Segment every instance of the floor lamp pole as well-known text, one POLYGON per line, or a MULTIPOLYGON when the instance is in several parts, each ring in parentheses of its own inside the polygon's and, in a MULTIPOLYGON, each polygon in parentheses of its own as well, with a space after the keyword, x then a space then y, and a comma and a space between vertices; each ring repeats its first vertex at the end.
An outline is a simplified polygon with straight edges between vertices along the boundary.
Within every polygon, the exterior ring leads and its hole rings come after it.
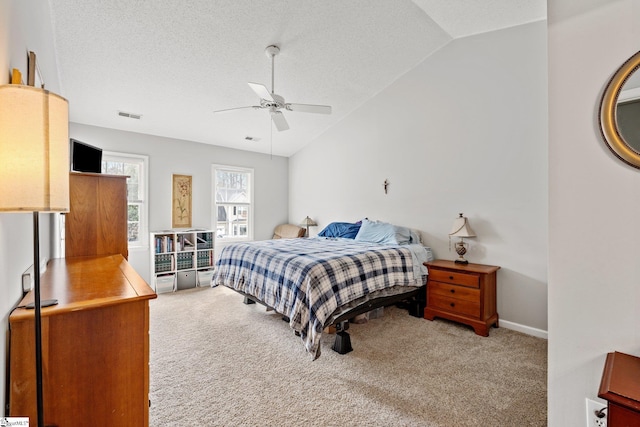
POLYGON ((44 427, 44 413, 43 390, 42 345, 41 318, 40 276, 39 235, 39 211, 33 212, 33 227, 34 267, 34 297, 35 319, 35 349, 36 371, 36 385, 37 407, 37 421, 38 427, 44 427))

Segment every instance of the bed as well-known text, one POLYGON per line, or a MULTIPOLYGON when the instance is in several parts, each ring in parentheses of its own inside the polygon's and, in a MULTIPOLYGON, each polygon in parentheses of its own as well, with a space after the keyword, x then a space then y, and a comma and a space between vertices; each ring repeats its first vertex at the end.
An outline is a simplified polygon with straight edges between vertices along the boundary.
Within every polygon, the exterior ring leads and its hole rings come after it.
POLYGON ((318 237, 235 243, 224 247, 216 264, 212 286, 222 285, 231 288, 253 301, 261 303, 287 318, 291 328, 302 338, 305 348, 315 359, 321 355, 320 341, 324 327, 336 324, 338 329, 334 350, 343 353, 350 351, 350 340, 346 332, 349 317, 398 301, 410 300, 413 304, 412 314, 421 317, 425 299, 424 292, 426 272, 423 262, 432 259, 430 250, 418 243, 410 230, 384 223, 377 223, 364 220, 354 237, 345 237, 339 233, 320 233, 318 237), (377 231, 372 234, 363 230, 377 231))

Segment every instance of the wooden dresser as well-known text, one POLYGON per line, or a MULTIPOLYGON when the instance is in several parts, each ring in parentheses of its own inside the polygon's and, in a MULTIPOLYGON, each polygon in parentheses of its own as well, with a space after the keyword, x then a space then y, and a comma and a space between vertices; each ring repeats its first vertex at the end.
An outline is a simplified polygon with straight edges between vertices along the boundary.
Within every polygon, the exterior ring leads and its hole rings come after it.
POLYGON ((607 427, 625 427, 640 426, 640 358, 631 355, 618 352, 614 352, 607 355, 600 386, 598 397, 602 398, 608 401, 607 412, 607 427))
MULTIPOLYGON (((59 304, 42 309, 43 375, 44 413, 45 424, 60 427, 92 426, 148 426, 149 396, 149 300, 156 297, 155 293, 120 254, 107 256, 77 257, 51 260, 41 280, 41 299, 57 299, 59 304)), ((33 301, 33 292, 29 292, 9 317, 10 331, 10 382, 9 403, 11 416, 28 416, 35 426, 37 418, 36 410, 34 310, 19 307, 33 301)))
POLYGON ((126 181, 128 176, 70 172, 70 210, 65 219, 65 257, 96 255, 121 254, 128 260, 127 186, 126 181))
POLYGON ((436 260, 425 263, 428 269, 427 292, 427 305, 424 311, 424 317, 429 320, 439 317, 463 323, 472 326, 476 334, 488 337, 490 325, 498 326, 499 319, 496 304, 496 273, 500 267, 480 264, 457 264, 453 261, 443 260, 436 260))

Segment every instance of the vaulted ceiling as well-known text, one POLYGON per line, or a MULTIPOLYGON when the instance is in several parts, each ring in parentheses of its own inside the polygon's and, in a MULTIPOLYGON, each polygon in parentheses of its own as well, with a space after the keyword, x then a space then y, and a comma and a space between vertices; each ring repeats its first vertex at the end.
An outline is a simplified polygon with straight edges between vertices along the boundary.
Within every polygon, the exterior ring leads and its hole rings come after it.
POLYGON ((192 0, 185 2, 174 0, 50 0, 62 95, 69 100, 71 122, 156 135, 285 156, 293 154, 444 45, 456 38, 546 19, 546 0, 213 0, 192 0), (261 109, 244 109, 215 114, 215 110, 256 105, 261 101, 246 82, 261 83, 271 91, 271 61, 264 52, 267 45, 278 45, 282 51, 275 58, 274 92, 290 103, 332 105, 331 115, 284 111, 290 130, 279 132, 272 126, 269 111, 261 109), (140 120, 121 116, 119 112, 141 115, 140 120))

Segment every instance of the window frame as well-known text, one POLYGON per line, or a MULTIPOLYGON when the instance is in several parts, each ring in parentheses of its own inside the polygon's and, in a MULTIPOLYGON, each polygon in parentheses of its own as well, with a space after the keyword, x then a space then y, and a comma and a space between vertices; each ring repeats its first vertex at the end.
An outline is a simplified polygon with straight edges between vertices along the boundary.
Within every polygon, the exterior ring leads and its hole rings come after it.
MULTIPOLYGON (((140 200, 139 219, 139 240, 136 242, 128 242, 128 248, 131 250, 149 250, 149 160, 149 156, 139 154, 109 151, 103 151, 102 162, 109 161, 129 163, 137 163, 141 165, 141 171, 138 184, 139 188, 138 193, 143 198, 140 200)), ((127 200, 127 207, 131 203, 127 200)))
MULTIPOLYGON (((212 229, 216 234, 215 240, 216 246, 223 245, 230 243, 246 241, 252 241, 254 237, 254 174, 254 169, 249 167, 234 166, 221 164, 212 164, 212 202, 211 217, 212 229), (247 236, 235 237, 229 237, 221 238, 217 237, 217 212, 219 204, 216 199, 217 179, 217 171, 220 170, 234 172, 248 173, 249 177, 248 182, 249 202, 232 203, 234 205, 247 206, 248 210, 248 216, 247 225, 248 229, 247 236)), ((220 205, 229 205, 230 203, 220 203, 220 205)))

